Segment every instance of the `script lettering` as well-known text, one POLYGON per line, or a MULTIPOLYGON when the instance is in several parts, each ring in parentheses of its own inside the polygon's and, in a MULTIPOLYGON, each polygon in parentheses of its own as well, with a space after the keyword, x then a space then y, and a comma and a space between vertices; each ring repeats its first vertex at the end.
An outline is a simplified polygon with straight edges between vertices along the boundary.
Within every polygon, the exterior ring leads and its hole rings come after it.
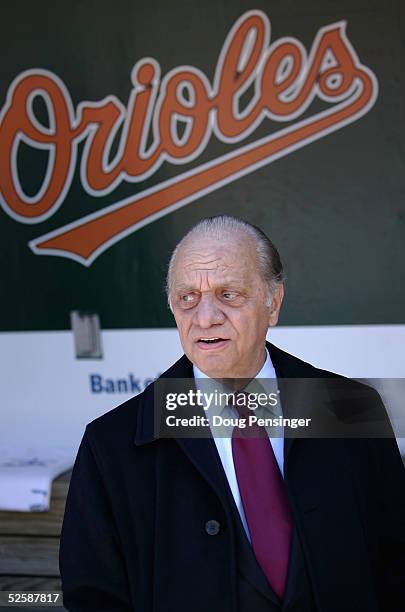
POLYGON ((17 77, 10 87, 0 121, 0 203, 9 215, 22 223, 38 223, 53 215, 66 198, 72 183, 80 141, 84 142, 80 166, 80 178, 83 189, 93 197, 101 197, 111 192, 123 182, 134 183, 143 181, 154 174, 164 161, 180 166, 200 157, 211 138, 238 145, 224 155, 129 198, 31 241, 30 246, 37 254, 59 254, 88 265, 105 249, 148 222, 246 175, 250 172, 351 123, 365 114, 374 105, 378 88, 376 78, 370 70, 361 64, 345 32, 345 21, 320 28, 308 54, 300 41, 289 36, 270 43, 270 22, 264 12, 252 10, 241 16, 230 30, 220 53, 212 82, 196 67, 184 65, 173 69, 162 78, 159 64, 154 58, 143 58, 135 64, 131 74, 131 86, 127 106, 111 94, 99 102, 81 101, 74 112, 68 89, 52 72, 30 70, 17 77), (18 148, 21 142, 34 149, 47 149, 48 167, 36 197, 29 197, 22 189, 24 170, 17 165, 18 148), (41 96, 47 108, 49 126, 41 125, 33 113, 32 103, 35 96, 41 96), (270 125, 284 123, 282 129, 269 129, 269 135, 256 141, 242 142, 265 121, 270 125), (320 102, 321 111, 301 118, 316 97, 320 102), (113 143, 118 142, 117 150, 112 159, 113 143))

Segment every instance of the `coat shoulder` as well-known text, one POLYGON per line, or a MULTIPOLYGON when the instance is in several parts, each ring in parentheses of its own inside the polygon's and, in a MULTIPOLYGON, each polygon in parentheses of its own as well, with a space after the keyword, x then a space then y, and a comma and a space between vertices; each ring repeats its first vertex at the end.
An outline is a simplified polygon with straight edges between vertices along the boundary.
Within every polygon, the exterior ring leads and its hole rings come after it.
MULTIPOLYGON (((118 439, 120 445, 126 440, 133 440, 135 435, 140 402, 140 394, 139 394, 110 410, 87 424, 86 429, 86 433, 91 440, 95 439, 104 447, 116 444, 118 439)), ((142 392, 145 393, 146 389, 142 392)))
POLYGON ((317 367, 292 354, 287 352, 271 343, 267 342, 266 344, 270 354, 273 364, 275 365, 276 371, 279 371, 282 376, 294 378, 295 377, 310 378, 339 378, 344 379, 345 377, 334 372, 325 370, 317 367))
POLYGON ((282 375, 287 378, 317 379, 322 380, 330 390, 345 389, 350 392, 355 392, 359 393, 363 396, 367 396, 381 401, 379 394, 374 388, 364 382, 350 378, 338 373, 319 368, 289 353, 270 343, 267 344, 273 363, 282 375))

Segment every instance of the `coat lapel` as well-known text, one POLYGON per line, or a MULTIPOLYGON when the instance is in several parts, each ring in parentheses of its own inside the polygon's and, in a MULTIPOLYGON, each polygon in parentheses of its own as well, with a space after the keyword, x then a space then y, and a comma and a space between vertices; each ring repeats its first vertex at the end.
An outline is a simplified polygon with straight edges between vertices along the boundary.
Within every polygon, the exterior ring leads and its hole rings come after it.
MULTIPOLYGON (((227 482, 213 438, 174 438, 180 447, 199 472, 215 491, 229 514, 229 506, 226 489, 227 482)), ((145 391, 143 395, 137 422, 135 441, 138 445, 156 440, 160 436, 155 427, 154 394, 154 385, 150 385, 145 391)), ((179 379, 182 383, 182 391, 184 385, 195 390, 192 364, 184 354, 171 368, 161 375, 160 379, 179 379)), ((203 409, 200 414, 203 415, 203 409)))
MULTIPOLYGON (((283 416, 287 417, 291 416, 295 413, 297 404, 297 399, 292 388, 298 386, 293 382, 293 378, 298 380, 302 375, 302 371, 300 367, 296 365, 294 360, 287 354, 271 343, 265 342, 268 350, 277 376, 283 412, 283 416)), ((291 437, 286 437, 284 441, 284 463, 287 464, 289 455, 295 439, 291 437)))
MULTIPOLYGON (((288 354, 270 343, 266 343, 276 372, 280 394, 283 413, 283 417, 290 418, 304 418, 313 416, 313 412, 322 410, 327 400, 323 386, 320 382, 321 372, 309 364, 288 354)), ((289 429, 284 440, 284 460, 285 472, 287 471, 290 454, 297 440, 305 437, 305 430, 301 433, 299 429, 289 429)))

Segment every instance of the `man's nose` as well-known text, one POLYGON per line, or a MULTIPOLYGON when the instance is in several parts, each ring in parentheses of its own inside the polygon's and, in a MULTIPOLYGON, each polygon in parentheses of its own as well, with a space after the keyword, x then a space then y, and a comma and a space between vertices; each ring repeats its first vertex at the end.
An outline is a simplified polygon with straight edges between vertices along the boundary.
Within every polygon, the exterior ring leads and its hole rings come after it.
POLYGON ((194 324, 205 329, 217 324, 222 324, 225 320, 225 316, 218 304, 215 303, 215 298, 212 296, 203 294, 195 311, 194 324))

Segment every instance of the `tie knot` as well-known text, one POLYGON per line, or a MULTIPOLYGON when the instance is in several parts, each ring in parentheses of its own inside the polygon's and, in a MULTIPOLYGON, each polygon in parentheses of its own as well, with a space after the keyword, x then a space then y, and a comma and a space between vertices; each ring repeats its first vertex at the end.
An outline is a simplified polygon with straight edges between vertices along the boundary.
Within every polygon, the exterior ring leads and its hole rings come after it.
POLYGON ((267 433, 264 427, 250 421, 250 417, 254 414, 254 410, 249 407, 249 393, 240 391, 234 393, 234 402, 229 404, 237 411, 239 419, 240 419, 244 422, 234 427, 232 437, 254 438, 268 438, 267 433))
POLYGON ((249 394, 246 392, 240 391, 234 393, 234 403, 230 404, 238 413, 239 417, 243 418, 247 418, 252 414, 252 410, 249 407, 249 394))

